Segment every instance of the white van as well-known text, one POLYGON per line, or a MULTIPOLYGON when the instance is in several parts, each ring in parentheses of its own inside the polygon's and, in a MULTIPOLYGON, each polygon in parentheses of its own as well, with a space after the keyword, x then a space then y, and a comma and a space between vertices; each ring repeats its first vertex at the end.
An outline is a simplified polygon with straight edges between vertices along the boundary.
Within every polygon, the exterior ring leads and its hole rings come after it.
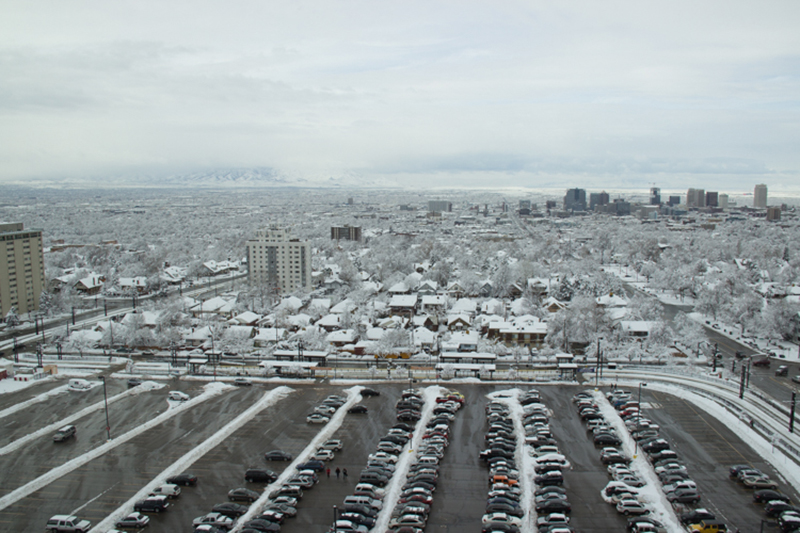
POLYGON ((88 389, 92 388, 92 384, 88 381, 84 379, 70 379, 68 387, 69 390, 78 391, 88 390, 88 389))
POLYGON ((425 455, 418 457, 417 464, 430 465, 438 465, 439 461, 437 457, 432 455, 425 455))

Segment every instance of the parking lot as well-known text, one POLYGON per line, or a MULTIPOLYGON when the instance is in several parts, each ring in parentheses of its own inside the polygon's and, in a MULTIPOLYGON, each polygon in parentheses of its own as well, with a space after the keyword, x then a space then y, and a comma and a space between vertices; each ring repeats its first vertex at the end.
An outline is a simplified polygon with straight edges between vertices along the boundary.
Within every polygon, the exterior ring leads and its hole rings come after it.
MULTIPOLYGON (((0 529, 7 531, 41 531, 49 516, 73 512, 97 524, 178 459, 200 445, 275 386, 257 384, 252 387, 233 388, 188 409, 0 511, 0 529)), ((152 516, 148 531, 191 531, 191 520, 208 512, 214 504, 226 501, 227 491, 240 486, 262 491, 265 485, 244 482, 243 475, 248 467, 270 468, 278 473, 290 463, 266 463, 262 454, 275 448, 298 455, 323 427, 305 423, 305 417, 320 400, 348 387, 325 384, 296 383, 288 396, 261 412, 194 462, 188 470, 200 477, 197 487, 187 487, 166 513, 152 516)), ((763 517, 760 506, 753 504, 750 492, 727 478, 727 467, 734 463, 750 463, 780 480, 777 474, 736 437, 736 428, 728 428, 677 397, 646 391, 642 398, 651 408, 645 413, 663 427, 663 433, 685 461, 703 496, 700 505, 714 510, 734 529, 753 530, 763 517)), ((466 395, 466 403, 451 425, 451 444, 441 464, 441 474, 426 532, 479 531, 487 490, 487 471, 477 457, 484 444, 486 394, 509 387, 502 384, 449 384, 466 395)), ((329 465, 349 470, 348 479, 322 476, 319 484, 307 492, 299 506, 297 517, 284 522, 282 532, 325 531, 333 518, 333 508, 352 492, 360 471, 381 436, 396 422, 394 404, 408 383, 375 383, 382 396, 362 399, 370 412, 365 415, 348 414, 333 437, 344 441, 344 448, 329 465)), ((552 410, 551 429, 573 468, 564 474, 572 508, 572 523, 579 532, 623 531, 626 521, 599 496, 609 478, 570 400, 579 387, 566 385, 539 385, 543 402, 552 410)), ((105 442, 105 413, 101 408, 78 420, 78 439, 55 445, 50 435, 35 440, 23 448, 0 457, 0 497, 105 442)), ((102 399, 102 386, 83 393, 62 393, 4 419, 0 447, 102 399)), ((168 390, 180 389, 194 397, 201 393, 203 382, 179 381, 162 388, 122 399, 110 407, 112 437, 122 434, 166 411, 168 390)), ((123 380, 108 380, 108 396, 127 390, 123 380)), ((26 399, 36 394, 36 387, 26 392, 26 399)), ((39 394, 52 385, 42 384, 39 394)))

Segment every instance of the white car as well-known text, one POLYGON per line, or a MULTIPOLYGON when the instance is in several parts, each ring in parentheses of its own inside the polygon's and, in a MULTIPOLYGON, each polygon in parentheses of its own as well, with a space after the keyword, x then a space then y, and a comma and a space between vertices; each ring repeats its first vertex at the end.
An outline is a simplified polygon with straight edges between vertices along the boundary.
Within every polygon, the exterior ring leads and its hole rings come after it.
POLYGON ((234 523, 233 519, 220 513, 213 512, 193 519, 193 528, 203 524, 211 525, 227 529, 231 529, 234 523))
POLYGON ((190 399, 189 395, 180 391, 170 391, 168 398, 169 400, 181 402, 186 401, 190 399))
POLYGON ((313 460, 326 461, 330 461, 334 459, 335 455, 333 451, 325 449, 319 449, 312 457, 313 460))
POLYGON ((340 440, 327 440, 320 448, 335 451, 340 451, 343 447, 343 442, 340 440))
POLYGON ((315 413, 310 415, 306 419, 307 423, 321 424, 325 424, 329 422, 330 418, 326 416, 319 414, 315 413))
POLYGON ((650 512, 643 504, 636 500, 630 499, 626 499, 628 500, 623 500, 616 504, 616 508, 617 512, 627 516, 628 515, 642 515, 647 514, 650 512))
POLYGON ((181 489, 178 485, 172 484, 164 484, 152 490, 154 491, 150 493, 150 496, 162 495, 167 496, 167 498, 173 499, 179 497, 181 493, 181 489))
POLYGON ((482 516, 482 524, 497 523, 504 523, 515 526, 520 527, 522 522, 520 518, 505 513, 499 512, 493 513, 488 513, 482 516))
POLYGON ((393 464, 397 462, 398 458, 397 456, 389 453, 383 452, 377 452, 368 456, 368 460, 376 460, 383 461, 388 463, 393 464))

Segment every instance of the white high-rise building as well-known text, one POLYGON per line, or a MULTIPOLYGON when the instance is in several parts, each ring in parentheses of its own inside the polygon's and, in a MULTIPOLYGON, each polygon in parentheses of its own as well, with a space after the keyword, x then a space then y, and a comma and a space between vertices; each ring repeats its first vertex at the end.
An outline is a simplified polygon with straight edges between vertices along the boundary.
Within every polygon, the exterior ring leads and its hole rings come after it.
POLYGON ((754 199, 753 206, 756 208, 767 208, 767 184, 757 184, 754 189, 754 199))
POLYGON ((254 239, 247 241, 247 253, 250 279, 251 283, 267 284, 269 288, 280 293, 289 293, 299 290, 309 293, 312 289, 311 274, 311 248, 309 242, 293 238, 288 230, 279 228, 266 228, 257 231, 254 239))

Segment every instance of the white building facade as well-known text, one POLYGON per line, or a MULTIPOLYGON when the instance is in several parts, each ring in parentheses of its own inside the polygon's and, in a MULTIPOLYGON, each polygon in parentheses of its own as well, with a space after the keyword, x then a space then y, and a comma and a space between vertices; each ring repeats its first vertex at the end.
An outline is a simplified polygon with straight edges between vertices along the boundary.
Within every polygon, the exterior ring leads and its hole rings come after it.
POLYGON ((247 241, 247 253, 249 269, 249 276, 252 283, 265 284, 271 289, 279 293, 291 293, 297 291, 311 292, 312 288, 311 277, 311 248, 309 242, 293 238, 288 230, 280 228, 266 228, 257 231, 254 239, 247 241))

